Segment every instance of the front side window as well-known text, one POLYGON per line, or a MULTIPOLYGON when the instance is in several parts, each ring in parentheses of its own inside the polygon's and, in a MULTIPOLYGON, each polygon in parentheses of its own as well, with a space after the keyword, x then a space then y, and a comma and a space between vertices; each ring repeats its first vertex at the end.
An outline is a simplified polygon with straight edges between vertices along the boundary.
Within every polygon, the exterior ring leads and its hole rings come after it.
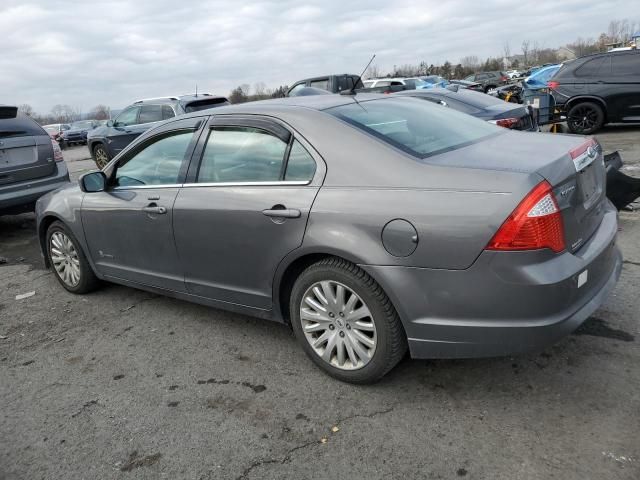
POLYGON ((139 107, 131 107, 126 109, 119 115, 113 125, 117 127, 122 127, 136 124, 138 115, 139 107))
POLYGON ((251 127, 227 126, 221 126, 212 128, 206 145, 197 179, 199 183, 271 182, 280 180, 287 144, 279 138, 264 130, 251 127))
POLYGON ((391 145, 419 158, 425 158, 431 155, 462 147, 488 137, 502 133, 502 129, 466 114, 425 101, 413 98, 397 98, 380 99, 348 104, 330 108, 325 111, 370 134, 391 145))
POLYGON ((299 94, 300 90, 304 89, 306 86, 306 84, 305 83, 301 83, 296 85, 290 90, 288 95, 291 96, 295 96, 299 94))
POLYGON ((177 184, 181 166, 193 136, 193 131, 177 131, 165 135, 145 146, 131 157, 119 164, 115 173, 115 186, 126 187, 150 185, 166 185, 177 184))

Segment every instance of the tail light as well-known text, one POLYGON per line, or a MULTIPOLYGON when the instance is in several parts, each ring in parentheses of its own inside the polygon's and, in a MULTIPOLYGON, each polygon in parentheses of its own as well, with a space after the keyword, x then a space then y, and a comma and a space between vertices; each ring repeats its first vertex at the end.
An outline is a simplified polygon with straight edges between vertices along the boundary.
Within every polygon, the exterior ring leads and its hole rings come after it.
POLYGON ((490 119, 489 123, 492 123, 502 127, 510 129, 515 127, 519 121, 519 119, 517 118, 503 118, 505 119, 491 120, 490 119))
POLYGON ((550 184, 545 180, 534 188, 521 202, 505 221, 487 245, 486 250, 510 251, 519 250, 530 250, 548 248, 557 253, 565 250, 564 229, 561 214, 550 184))
POLYGON ((51 140, 54 153, 54 161, 56 162, 60 162, 64 161, 63 155, 59 145, 58 145, 57 141, 53 140, 51 140))
POLYGON ((504 82, 504 81, 508 81, 509 79, 509 77, 505 76, 503 76, 499 79, 504 82))
POLYGON ((547 84, 548 87, 553 90, 558 88, 560 85, 560 83, 556 81, 548 81, 547 84))

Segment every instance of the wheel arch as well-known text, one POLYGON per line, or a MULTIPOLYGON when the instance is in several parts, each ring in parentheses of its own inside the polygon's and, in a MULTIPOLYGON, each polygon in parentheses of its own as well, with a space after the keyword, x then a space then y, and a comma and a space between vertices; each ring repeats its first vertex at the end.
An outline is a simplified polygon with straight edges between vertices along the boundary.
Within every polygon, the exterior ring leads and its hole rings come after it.
POLYGON ((64 222, 61 218, 56 215, 52 214, 48 214, 39 221, 38 227, 38 237, 41 251, 44 261, 45 266, 47 269, 51 267, 47 253, 46 236, 48 230, 51 224, 57 221, 64 222))
POLYGON ((596 96, 586 95, 581 95, 570 98, 565 105, 565 111, 569 112, 568 111, 576 105, 580 103, 590 102, 599 104, 603 109, 605 124, 608 120, 608 115, 606 102, 601 98, 596 96))

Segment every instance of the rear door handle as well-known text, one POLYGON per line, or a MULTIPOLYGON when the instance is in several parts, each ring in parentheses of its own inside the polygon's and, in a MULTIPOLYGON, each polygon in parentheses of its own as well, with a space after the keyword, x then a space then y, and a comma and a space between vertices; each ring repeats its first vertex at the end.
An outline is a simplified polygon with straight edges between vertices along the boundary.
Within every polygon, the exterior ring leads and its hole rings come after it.
POLYGON ((146 213, 155 214, 164 214, 168 213, 166 207, 160 206, 153 206, 149 205, 151 206, 146 206, 141 209, 146 213))
POLYGON ((270 217, 289 218, 299 218, 301 215, 301 211, 296 209, 269 209, 261 211, 263 214, 270 217))

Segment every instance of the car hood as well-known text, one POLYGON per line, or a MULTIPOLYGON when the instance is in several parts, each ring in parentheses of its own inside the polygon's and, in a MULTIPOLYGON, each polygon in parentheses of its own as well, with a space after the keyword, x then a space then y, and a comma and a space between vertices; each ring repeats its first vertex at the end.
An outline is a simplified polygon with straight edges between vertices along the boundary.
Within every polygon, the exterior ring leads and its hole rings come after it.
POLYGON ((108 131, 108 127, 106 126, 100 126, 88 132, 88 138, 97 137, 102 137, 106 135, 108 131))

